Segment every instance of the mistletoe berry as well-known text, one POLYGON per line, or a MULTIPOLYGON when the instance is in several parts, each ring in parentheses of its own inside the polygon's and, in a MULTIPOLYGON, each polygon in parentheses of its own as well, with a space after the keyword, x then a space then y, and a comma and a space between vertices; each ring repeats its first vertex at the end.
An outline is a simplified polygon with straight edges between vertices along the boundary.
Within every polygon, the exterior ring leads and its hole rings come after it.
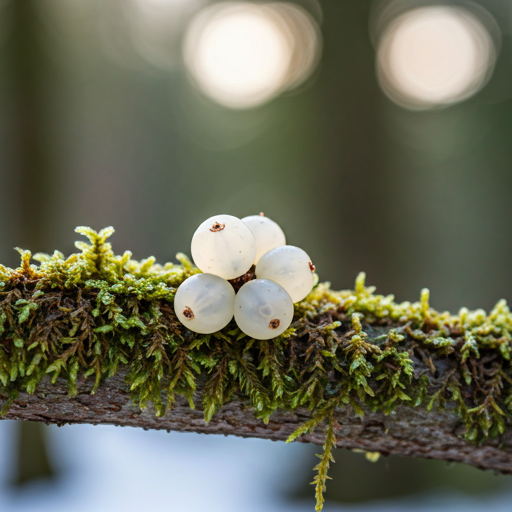
POLYGON ((256 277, 259 279, 268 279, 277 283, 287 291, 294 303, 303 300, 311 291, 314 285, 314 267, 310 258, 305 251, 297 247, 286 245, 274 249, 268 252, 261 258, 256 267, 256 277))
POLYGON ((234 279, 246 273, 253 264, 256 252, 256 244, 254 236, 249 227, 238 218, 228 215, 218 215, 208 219, 201 224, 193 235, 191 246, 191 251, 194 262, 201 271, 216 275, 227 280, 234 279))
POLYGON ((236 295, 235 304, 235 320, 239 328, 246 334, 254 339, 265 340, 277 337, 287 329, 292 321, 294 313, 293 303, 287 292, 279 285, 271 281, 263 279, 256 279, 243 285, 236 295))
POLYGON ((179 287, 174 298, 174 306, 176 315, 182 324, 191 330, 198 333, 207 334, 219 331, 227 325, 233 317, 235 294, 233 287, 226 280, 211 274, 198 274, 186 279, 179 287))
POLYGON ((262 214, 244 217, 242 220, 251 230, 254 236, 256 243, 256 254, 254 264, 257 264, 260 258, 269 251, 275 248, 286 244, 286 238, 284 232, 277 223, 262 214))

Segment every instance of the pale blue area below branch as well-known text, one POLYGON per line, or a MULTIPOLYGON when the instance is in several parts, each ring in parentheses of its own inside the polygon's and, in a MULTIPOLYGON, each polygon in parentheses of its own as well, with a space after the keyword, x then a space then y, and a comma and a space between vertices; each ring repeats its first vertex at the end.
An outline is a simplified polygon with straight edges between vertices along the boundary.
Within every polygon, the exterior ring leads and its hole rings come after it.
MULTIPOLYGON (((182 512, 314 512, 313 491, 310 502, 289 502, 285 496, 299 478, 305 464, 311 465, 309 447, 299 444, 287 445, 264 440, 157 431, 144 431, 140 429, 82 425, 49 428, 51 452, 61 476, 54 485, 41 482, 28 485, 21 491, 14 491, 6 484, 10 478, 14 440, 13 421, 0 421, 0 512, 139 512, 143 511, 182 512)), ((406 499, 347 506, 326 504, 324 512, 408 512, 414 507, 415 512, 509 512, 512 508, 512 491, 476 499, 452 493, 422 495, 406 499)), ((327 484, 340 485, 339 481, 327 484)))

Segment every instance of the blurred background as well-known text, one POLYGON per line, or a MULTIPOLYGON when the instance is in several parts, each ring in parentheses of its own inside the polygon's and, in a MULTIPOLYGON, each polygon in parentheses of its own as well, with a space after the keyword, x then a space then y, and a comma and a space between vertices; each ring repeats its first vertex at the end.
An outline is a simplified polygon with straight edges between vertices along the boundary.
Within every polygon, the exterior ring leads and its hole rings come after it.
MULTIPOLYGON (((201 0, 0 0, 0 262, 17 266, 15 245, 35 251, 73 251, 76 225, 115 226, 114 247, 118 254, 129 248, 137 259, 153 255, 161 262, 173 260, 177 251, 189 252, 190 235, 205 218, 220 213, 242 216, 263 212, 282 226, 290 244, 301 246, 311 255, 321 279, 331 281, 335 289, 351 287, 358 272, 366 270, 368 283, 399 300, 417 300, 421 287, 429 287, 434 308, 456 311, 461 306, 490 309, 499 298, 512 299, 512 145, 512 4, 506 0, 457 1, 389 0, 299 0, 287 2, 215 2, 201 0)), ((188 511, 313 511, 312 471, 315 446, 92 426, 45 427, 36 424, 1 421, 0 426, 0 507, 1 511, 128 510, 155 507, 188 511)), ((389 457, 372 464, 361 454, 338 451, 328 487, 326 510, 386 510, 509 511, 512 505, 512 480, 457 465, 389 457)))

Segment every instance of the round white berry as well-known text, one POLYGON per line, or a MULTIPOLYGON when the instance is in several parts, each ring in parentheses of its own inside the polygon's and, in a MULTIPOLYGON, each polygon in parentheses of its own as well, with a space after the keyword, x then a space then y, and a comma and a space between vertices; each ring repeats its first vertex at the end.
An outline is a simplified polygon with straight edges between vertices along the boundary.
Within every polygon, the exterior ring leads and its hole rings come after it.
POLYGON ((254 264, 256 264, 265 253, 275 248, 286 244, 285 234, 277 223, 266 217, 260 214, 245 217, 241 219, 251 230, 255 238, 256 244, 256 254, 254 264))
POLYGON ((257 279, 248 282, 241 287, 236 296, 235 303, 235 320, 239 328, 247 335, 255 339, 264 340, 270 339, 280 335, 288 328, 292 321, 294 312, 293 302, 287 292, 275 282, 264 279, 257 279))
POLYGON ((175 312, 181 323, 194 332, 206 334, 218 331, 225 327, 233 317, 234 309, 235 293, 233 287, 225 280, 215 275, 209 274, 197 274, 185 280, 179 287, 176 293, 174 301, 175 312))
POLYGON ((256 267, 256 277, 260 279, 268 279, 275 282, 284 288, 288 292, 294 303, 302 300, 309 294, 314 285, 314 278, 313 273, 314 267, 307 253, 300 248, 288 245, 285 245, 274 249, 262 256, 256 267))
POLYGON ((239 277, 247 272, 253 264, 256 251, 256 242, 250 229, 238 218, 228 215, 218 215, 208 219, 201 224, 193 235, 191 246, 192 257, 197 267, 204 272, 219 276, 227 280, 239 277))

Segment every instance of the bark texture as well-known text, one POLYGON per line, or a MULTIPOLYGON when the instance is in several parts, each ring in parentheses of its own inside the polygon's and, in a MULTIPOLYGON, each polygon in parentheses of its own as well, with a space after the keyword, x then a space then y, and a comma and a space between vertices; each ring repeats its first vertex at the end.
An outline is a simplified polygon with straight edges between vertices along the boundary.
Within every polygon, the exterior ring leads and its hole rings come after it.
MULTIPOLYGON (((268 424, 255 418, 253 412, 235 401, 225 405, 207 424, 201 410, 191 410, 186 400, 178 396, 176 406, 164 417, 158 418, 151 407, 141 411, 131 400, 128 387, 124 381, 125 370, 121 368, 117 375, 103 382, 94 395, 90 394, 91 386, 84 382, 79 386, 81 392, 75 397, 69 399, 67 381, 61 378, 53 385, 47 377, 42 380, 35 394, 20 393, 18 397, 12 404, 5 418, 10 419, 36 421, 61 425, 78 423, 115 425, 200 433, 232 435, 283 441, 310 417, 306 409, 294 413, 278 411, 273 414, 268 424)), ((364 419, 359 418, 349 407, 337 411, 337 447, 406 456, 430 458, 464 463, 486 470, 512 474, 512 433, 509 428, 499 440, 488 441, 479 446, 460 437, 464 427, 459 417, 448 410, 427 412, 424 407, 398 406, 392 414, 386 415, 380 412, 366 412, 364 419)), ((313 434, 303 436, 300 441, 321 445, 325 442, 324 429, 319 427, 313 434)))

